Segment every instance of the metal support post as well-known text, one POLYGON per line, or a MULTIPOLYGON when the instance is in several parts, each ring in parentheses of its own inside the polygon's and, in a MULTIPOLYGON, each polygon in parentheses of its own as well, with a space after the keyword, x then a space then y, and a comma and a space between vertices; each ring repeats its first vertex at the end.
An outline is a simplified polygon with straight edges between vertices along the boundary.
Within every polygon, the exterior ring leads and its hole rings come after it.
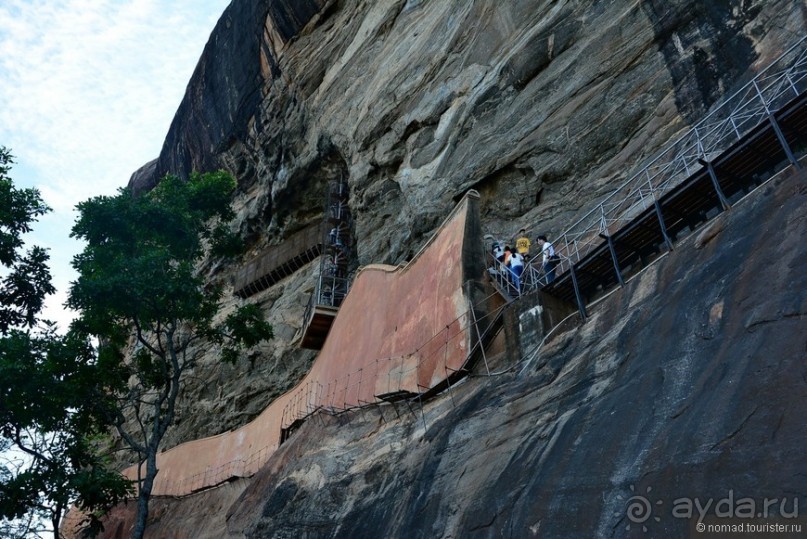
POLYGON ((575 293, 579 311, 581 316, 584 321, 587 319, 587 315, 584 301, 579 288, 575 270, 573 264, 570 264, 570 268, 569 268, 575 293))
POLYGON ((470 309, 472 317, 476 335, 485 366, 486 372, 489 377, 490 371, 488 364, 484 345, 482 339, 482 335, 479 329, 479 325, 473 306, 470 309))
POLYGON ((612 259, 616 276, 619 284, 621 287, 624 286, 624 280, 619 266, 618 259, 616 254, 613 240, 611 236, 607 235, 606 237, 608 244, 609 249, 612 259))
POLYGON ((421 416, 422 421, 424 426, 424 434, 428 429, 427 424, 425 418, 425 414, 423 410, 422 397, 422 393, 418 393, 418 403, 420 408, 421 416))
POLYGON ((730 115, 729 119, 735 134, 736 134, 738 140, 742 139, 741 138, 741 135, 732 115, 731 117, 730 115))
POLYGON ((662 212, 661 207, 658 200, 654 201, 655 210, 665 244, 667 245, 669 251, 673 251, 673 245, 671 240, 668 235, 662 212))
POLYGON ((778 139, 789 161, 797 170, 801 170, 801 166, 792 151, 780 127, 773 114, 768 113, 768 119, 771 124, 778 139))
MULTIPOLYGON (((755 80, 753 80, 752 83, 760 100, 761 100, 767 115, 768 119, 772 126, 776 135, 786 154, 789 160, 797 170, 800 170, 801 168, 783 134, 764 97, 755 80)), ((788 76, 788 82, 792 83, 788 76)), ((798 96, 798 93, 794 87, 794 92, 795 90, 798 96)))
POLYGON ((718 196, 721 205, 724 210, 732 209, 726 198, 719 184, 717 176, 712 163, 703 159, 699 159, 699 161, 702 165, 706 167, 708 172, 714 188, 718 196))
POLYGON ((452 386, 450 380, 450 375, 449 375, 447 366, 444 365, 444 367, 445 377, 448 389, 449 396, 452 404, 452 407, 456 408, 456 404, 453 395, 452 390, 452 386))
POLYGON ((796 97, 800 94, 790 75, 790 73, 786 73, 785 75, 785 79, 786 79, 790 87, 793 91, 796 97))
MULTIPOLYGON (((705 149, 700 136, 697 125, 691 130, 694 132, 696 139, 696 147, 698 156, 702 155, 704 160, 706 158, 706 154, 705 149)), ((702 158, 698 157, 699 161, 702 158)))
POLYGON ((607 221, 605 215, 605 211, 604 207, 601 203, 600 206, 601 213, 600 224, 600 232, 605 232, 603 233, 608 234, 608 228, 607 221))

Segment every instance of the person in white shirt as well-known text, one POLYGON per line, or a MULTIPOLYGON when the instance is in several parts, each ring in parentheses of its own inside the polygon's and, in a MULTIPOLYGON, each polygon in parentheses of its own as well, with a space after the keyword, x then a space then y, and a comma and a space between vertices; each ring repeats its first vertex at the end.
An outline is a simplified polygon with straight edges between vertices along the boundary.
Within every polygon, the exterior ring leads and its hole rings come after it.
POLYGON ((493 243, 492 249, 493 257, 500 262, 504 262, 505 251, 503 245, 501 241, 497 241, 493 243))
POLYGON ((517 295, 520 295, 520 277, 524 269, 524 257, 516 250, 514 250, 511 255, 509 261, 509 268, 512 275, 512 281, 517 295))
POLYGON ((557 263, 557 257, 553 245, 550 243, 545 235, 539 235, 536 239, 536 241, 541 248, 542 254, 542 267, 546 277, 546 284, 549 284, 553 282, 555 278, 555 267, 557 263))

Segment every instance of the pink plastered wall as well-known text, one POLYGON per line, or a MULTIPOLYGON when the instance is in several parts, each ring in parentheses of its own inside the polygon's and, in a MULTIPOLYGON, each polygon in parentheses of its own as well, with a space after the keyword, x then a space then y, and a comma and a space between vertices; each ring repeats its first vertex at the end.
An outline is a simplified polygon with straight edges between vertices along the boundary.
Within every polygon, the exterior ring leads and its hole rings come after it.
MULTIPOLYGON (((405 266, 370 265, 359 271, 331 329, 326 342, 308 374, 295 389, 277 399, 249 424, 231 432, 182 444, 158 455, 158 472, 153 491, 154 495, 181 495, 218 484, 232 477, 253 475, 267 461, 280 444, 281 430, 302 413, 321 407, 328 409, 343 409, 377 401, 376 395, 402 390, 419 393, 443 381, 451 370, 459 369, 466 361, 471 339, 469 326, 463 322, 471 306, 463 290, 465 276, 462 251, 469 211, 476 211, 476 195, 468 195, 456 207, 426 246, 405 266)), ((133 466, 124 473, 134 479, 136 471, 133 466)))

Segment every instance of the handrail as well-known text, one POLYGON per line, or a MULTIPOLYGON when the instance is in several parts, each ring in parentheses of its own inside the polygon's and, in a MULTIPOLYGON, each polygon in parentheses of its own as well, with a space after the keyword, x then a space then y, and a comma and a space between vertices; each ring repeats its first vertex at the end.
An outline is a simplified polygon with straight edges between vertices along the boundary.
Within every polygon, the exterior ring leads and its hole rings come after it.
POLYGON ((678 185, 711 160, 762 123, 793 98, 801 95, 807 88, 807 36, 804 36, 735 93, 723 99, 722 103, 687 132, 638 169, 635 173, 587 213, 555 238, 553 243, 560 260, 556 274, 563 273, 601 243, 601 235, 609 235, 611 230, 631 220, 655 202, 658 198, 678 185))
MULTIPOLYGON (((455 319, 409 354, 373 359, 361 368, 332 380, 325 386, 318 382, 312 381, 294 389, 290 400, 282 411, 281 428, 285 430, 296 426, 316 413, 338 414, 346 411, 380 403, 383 400, 377 397, 375 402, 359 403, 357 399, 349 399, 349 395, 359 395, 362 383, 378 383, 377 373, 386 372, 389 393, 393 393, 405 387, 403 382, 410 374, 418 372, 422 365, 445 354, 445 351, 452 347, 455 339, 465 339, 467 330, 473 327, 481 334, 481 323, 486 320, 495 320, 499 310, 494 310, 477 319, 474 312, 478 306, 487 304, 491 297, 490 295, 473 305, 455 319), (379 368, 380 363, 390 365, 397 362, 400 366, 383 369, 379 368)), ((466 354, 466 361, 476 353, 480 345, 475 341, 466 354)), ((443 361, 443 370, 451 370, 443 361)))
MULTIPOLYGON (((446 351, 456 344, 458 339, 464 341, 470 328, 474 327, 479 335, 487 335, 497 321, 504 305, 489 312, 484 317, 476 318, 475 311, 480 305, 486 305, 491 298, 492 294, 474 304, 409 354, 370 360, 365 366, 329 381, 327 385, 314 381, 298 386, 289 392, 289 400, 282 410, 280 426, 283 431, 296 426, 318 413, 334 415, 383 403, 383 399, 376 397, 374 402, 364 402, 350 397, 359 395, 362 384, 372 383, 377 386, 379 374, 386 373, 388 390, 392 393, 404 387, 403 380, 429 361, 442 358, 442 366, 446 378, 450 377, 452 369, 446 362, 446 351), (386 370, 380 367, 387 364, 386 370), (399 367, 393 366, 397 362, 399 367)), ((183 496, 219 485, 235 477, 247 477, 253 475, 277 448, 273 443, 254 449, 249 453, 192 475, 173 477, 163 483, 160 493, 154 495, 183 496)), ((481 338, 472 343, 467 352, 462 370, 483 345, 481 338)), ((417 396, 409 395, 410 400, 424 394, 431 388, 419 386, 417 396)), ((232 433, 224 433, 207 438, 212 439, 221 438, 232 433)))

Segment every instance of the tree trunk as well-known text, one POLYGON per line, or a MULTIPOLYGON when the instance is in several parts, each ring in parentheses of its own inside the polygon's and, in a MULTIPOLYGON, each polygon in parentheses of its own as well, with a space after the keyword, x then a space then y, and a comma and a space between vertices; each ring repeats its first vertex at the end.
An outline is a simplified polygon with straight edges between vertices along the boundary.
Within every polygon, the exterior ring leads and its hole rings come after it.
POLYGON ((156 448, 149 445, 146 460, 146 474, 138 493, 137 514, 135 525, 132 535, 132 539, 142 539, 145 532, 149 510, 148 505, 153 486, 154 480, 158 471, 156 465, 156 448))
POLYGON ((53 528, 54 536, 55 539, 61 539, 62 537, 60 528, 61 512, 57 510, 57 512, 52 513, 52 518, 51 520, 53 528))

